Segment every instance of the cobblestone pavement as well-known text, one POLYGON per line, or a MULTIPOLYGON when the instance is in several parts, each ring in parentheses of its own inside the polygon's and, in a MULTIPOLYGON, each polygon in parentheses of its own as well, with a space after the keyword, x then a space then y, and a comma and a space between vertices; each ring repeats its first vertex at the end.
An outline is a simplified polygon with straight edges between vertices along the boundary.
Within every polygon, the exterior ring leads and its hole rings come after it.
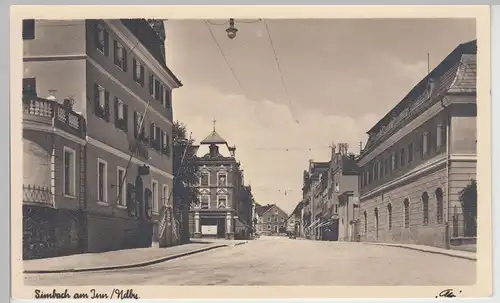
POLYGON ((468 285, 476 283, 476 262, 463 259, 393 247, 347 243, 296 240, 285 238, 262 237, 243 245, 222 248, 141 268, 102 272, 57 274, 25 275, 25 284, 30 285, 135 285, 139 284, 146 285, 320 285, 359 286, 432 285, 468 285))

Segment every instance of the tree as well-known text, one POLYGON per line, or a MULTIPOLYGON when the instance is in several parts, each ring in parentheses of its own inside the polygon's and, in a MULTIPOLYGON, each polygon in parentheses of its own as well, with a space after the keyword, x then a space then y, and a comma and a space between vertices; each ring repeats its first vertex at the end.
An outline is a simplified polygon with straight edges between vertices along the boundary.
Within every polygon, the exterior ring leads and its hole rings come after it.
POLYGON ((196 183, 197 179, 197 159, 196 154, 198 148, 193 145, 194 139, 189 136, 187 130, 187 126, 181 122, 177 121, 173 124, 172 133, 173 157, 173 169, 174 175, 173 194, 174 208, 176 216, 180 219, 181 241, 184 243, 189 240, 188 217, 189 207, 191 203, 198 202, 198 191, 192 185, 196 183))
POLYGON ((477 235, 477 184, 476 180, 472 180, 460 193, 460 200, 462 208, 464 221, 464 236, 469 237, 473 237, 477 235))

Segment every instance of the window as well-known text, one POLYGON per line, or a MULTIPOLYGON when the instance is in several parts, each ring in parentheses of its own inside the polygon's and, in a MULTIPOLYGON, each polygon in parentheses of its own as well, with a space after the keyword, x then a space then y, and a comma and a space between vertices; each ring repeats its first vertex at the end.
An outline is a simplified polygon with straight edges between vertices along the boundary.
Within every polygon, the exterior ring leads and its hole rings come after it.
POLYGON ((107 162, 101 159, 98 159, 97 178, 97 192, 98 202, 100 202, 107 203, 108 199, 107 190, 107 162))
POLYGON ((171 108, 171 93, 169 89, 168 88, 164 88, 164 92, 163 94, 164 102, 163 100, 164 107, 168 109, 171 108))
POLYGON ((144 126, 145 122, 145 118, 142 113, 136 112, 134 112, 135 119, 134 120, 134 133, 135 137, 140 137, 144 138, 145 136, 145 128, 144 126))
POLYGON ((151 185, 152 197, 153 212, 155 213, 159 213, 159 209, 158 190, 158 182, 155 180, 153 180, 151 185))
POLYGON ((278 222, 279 218, 275 217, 275 222, 278 222))
POLYGON ((271 225, 267 225, 267 230, 271 230, 271 225))
POLYGON ((202 172, 201 174, 200 181, 200 185, 203 186, 208 186, 209 184, 209 173, 207 172, 202 172))
POLYGON ((227 174, 225 173, 218 173, 218 186, 227 186, 227 174))
POLYGON ((400 167, 402 167, 406 164, 405 159, 406 161, 405 156, 405 149, 403 148, 400 150, 400 154, 399 158, 400 162, 400 167))
POLYGON ((123 46, 118 42, 115 39, 114 44, 114 61, 115 65, 119 67, 122 71, 127 71, 127 53, 123 46))
POLYGON ((364 215, 364 232, 367 233, 367 214, 365 210, 364 215))
POLYGON ((144 77, 145 73, 144 70, 144 66, 134 58, 133 61, 133 75, 134 81, 140 85, 140 86, 144 86, 144 77))
POLYGON ((125 176, 126 171, 125 169, 121 167, 117 167, 117 179, 116 184, 118 201, 118 205, 121 206, 126 206, 126 189, 127 179, 126 181, 125 176))
POLYGON ((443 200, 443 190, 440 188, 439 188, 435 191, 437 210, 437 222, 438 224, 442 224, 443 222, 444 205, 443 200))
POLYGON ((168 157, 170 154, 170 137, 168 133, 164 132, 163 133, 163 146, 162 150, 163 154, 167 155, 168 157))
POLYGON ((160 151, 161 149, 161 143, 160 141, 162 137, 161 136, 161 130, 153 121, 150 126, 150 146, 154 148, 155 150, 160 151))
POLYGON ((160 87, 159 86, 160 84, 158 80, 157 81, 155 75, 151 72, 149 76, 149 91, 150 95, 154 97, 157 100, 159 100, 159 91, 160 87))
POLYGON ((286 220, 283 218, 281 218, 281 222, 284 222, 286 220))
POLYGON ((436 139, 436 145, 437 149, 441 148, 444 144, 445 133, 445 129, 443 125, 442 124, 438 124, 437 126, 436 139))
POLYGON ((409 144, 408 147, 408 163, 411 163, 413 160, 413 144, 409 144))
POLYGON ((169 196, 168 185, 164 184, 162 187, 162 204, 166 206, 167 205, 168 205, 169 200, 169 196))
POLYGON ((31 40, 35 38, 35 20, 33 19, 24 19, 23 21, 22 30, 22 34, 23 40, 31 40))
POLYGON ((128 107, 124 102, 117 98, 115 98, 115 123, 116 127, 125 131, 127 131, 128 127, 127 125, 128 117, 128 107))
POLYGON ((392 154, 391 157, 391 169, 392 171, 396 170, 397 165, 396 164, 396 154, 392 154))
POLYGON ((423 225, 426 226, 429 224, 429 197, 427 192, 424 192, 421 197, 422 201, 423 213, 423 225))
POLYGON ((383 175, 383 164, 382 160, 381 160, 377 162, 378 166, 378 178, 381 179, 382 179, 383 175))
POLYGON ((97 24, 96 27, 95 40, 95 44, 98 51, 107 56, 109 51, 108 40, 109 42, 109 35, 108 33, 101 24, 97 24))
POLYGON ((207 209, 209 208, 210 200, 210 196, 208 195, 201 195, 200 202, 202 210, 203 209, 207 209))
POLYGON ((428 152, 428 133, 426 132, 425 131, 422 135, 422 156, 425 156, 428 152))
POLYGON ((405 199, 403 203, 404 213, 404 226, 405 228, 409 228, 410 222, 410 217, 409 200, 407 199, 405 199))
POLYGON ((392 206, 390 203, 387 205, 388 215, 388 229, 391 230, 392 228, 392 206))
POLYGON ((64 160, 64 172, 63 176, 64 182, 64 196, 76 197, 76 185, 75 187, 76 179, 76 151, 67 147, 64 147, 63 162, 64 160))
POLYGON ((107 121, 109 121, 109 92, 107 91, 101 86, 97 84, 94 84, 94 88, 95 104, 94 103, 96 117, 97 116, 107 121))
POLYGON ((271 222, 272 218, 270 217, 268 217, 267 220, 269 222, 271 222))
POLYGON ((278 232, 278 227, 276 224, 274 227, 274 232, 278 233, 276 232, 278 232))
POLYGON ((217 199, 217 208, 227 208, 227 197, 225 196, 218 196, 217 199))

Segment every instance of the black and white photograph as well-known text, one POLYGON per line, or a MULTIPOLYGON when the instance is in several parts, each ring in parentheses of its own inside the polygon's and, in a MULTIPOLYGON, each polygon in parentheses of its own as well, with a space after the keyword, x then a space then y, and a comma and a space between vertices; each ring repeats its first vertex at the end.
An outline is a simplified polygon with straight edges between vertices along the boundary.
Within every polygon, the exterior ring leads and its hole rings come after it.
MULTIPOLYGON (((229 297, 229 286, 254 287, 231 295, 251 298, 261 288, 283 287, 280 297, 320 296, 312 291, 301 293, 299 286, 333 287, 339 291, 323 291, 322 297, 371 297, 380 286, 380 297, 395 297, 392 287, 417 287, 417 297, 486 297, 492 294, 490 134, 489 9, 483 6, 400 9, 393 7, 369 9, 330 6, 322 8, 255 8, 249 13, 237 6, 197 8, 160 6, 148 8, 81 8, 46 6, 43 12, 31 7, 16 10, 16 63, 11 74, 17 84, 11 93, 12 123, 16 125, 12 150, 20 164, 12 173, 12 256, 19 298, 52 299, 134 299, 201 298, 194 289, 201 286, 214 297, 229 297), (171 286, 181 295, 168 294, 171 286)), ((396 295, 402 298, 411 296, 400 289, 396 295)))

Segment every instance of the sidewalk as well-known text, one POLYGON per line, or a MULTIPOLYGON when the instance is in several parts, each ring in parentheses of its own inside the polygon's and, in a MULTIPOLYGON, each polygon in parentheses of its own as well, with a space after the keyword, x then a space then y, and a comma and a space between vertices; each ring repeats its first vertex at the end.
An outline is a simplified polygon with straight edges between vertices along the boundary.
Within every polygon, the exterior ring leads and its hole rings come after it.
POLYGON ((394 247, 409 249, 424 252, 449 256, 459 258, 476 261, 477 260, 475 252, 447 249, 429 246, 421 245, 386 243, 364 242, 360 242, 369 245, 374 245, 394 247))
POLYGON ((131 249, 98 253, 83 254, 41 259, 23 261, 24 273, 48 273, 77 272, 107 270, 145 266, 192 254, 222 247, 230 246, 234 243, 219 243, 209 242, 207 243, 192 243, 165 248, 145 248, 131 249))

